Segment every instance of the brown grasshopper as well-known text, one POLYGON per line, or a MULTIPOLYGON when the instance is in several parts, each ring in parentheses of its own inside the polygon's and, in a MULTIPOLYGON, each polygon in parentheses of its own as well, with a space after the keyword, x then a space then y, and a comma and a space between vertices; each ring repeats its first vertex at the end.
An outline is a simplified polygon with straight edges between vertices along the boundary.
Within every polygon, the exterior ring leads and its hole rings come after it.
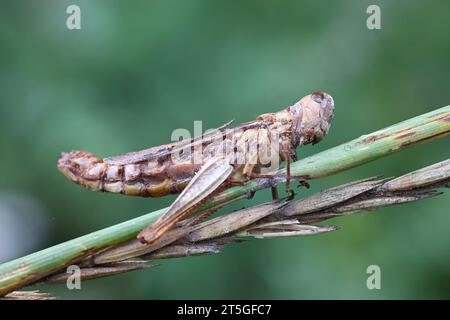
MULTIPOLYGON (((69 153, 62 153, 58 161, 58 169, 68 178, 86 188, 92 190, 143 196, 157 197, 173 193, 181 193, 164 214, 155 222, 140 232, 138 239, 145 243, 153 243, 178 222, 186 217, 214 194, 230 185, 241 184, 256 178, 278 178, 273 174, 265 172, 268 168, 273 169, 273 164, 286 160, 286 190, 290 192, 290 173, 290 159, 297 160, 296 147, 318 142, 328 133, 334 109, 334 102, 331 96, 323 92, 315 92, 304 97, 296 103, 278 112, 260 115, 256 120, 228 129, 230 122, 210 132, 197 137, 118 156, 100 159, 86 151, 73 151, 69 153)), ((272 189, 274 198, 276 196, 275 185, 272 189)))

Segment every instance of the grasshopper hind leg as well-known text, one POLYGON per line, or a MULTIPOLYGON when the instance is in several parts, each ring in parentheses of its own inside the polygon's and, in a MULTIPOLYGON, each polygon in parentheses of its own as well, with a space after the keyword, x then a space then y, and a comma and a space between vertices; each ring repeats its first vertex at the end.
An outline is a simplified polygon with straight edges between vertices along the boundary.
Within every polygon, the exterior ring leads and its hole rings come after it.
POLYGON ((228 159, 221 157, 214 157, 209 160, 203 165, 199 171, 168 209, 165 213, 161 216, 152 224, 140 232, 137 238, 143 243, 151 244, 158 240, 170 229, 178 222, 182 220, 191 214, 203 203, 210 198, 215 191, 226 181, 233 171, 233 167, 229 163, 228 159))
POLYGON ((201 222, 213 214, 218 210, 218 208, 214 208, 205 211, 200 214, 187 223, 187 226, 192 226, 197 224, 201 222))

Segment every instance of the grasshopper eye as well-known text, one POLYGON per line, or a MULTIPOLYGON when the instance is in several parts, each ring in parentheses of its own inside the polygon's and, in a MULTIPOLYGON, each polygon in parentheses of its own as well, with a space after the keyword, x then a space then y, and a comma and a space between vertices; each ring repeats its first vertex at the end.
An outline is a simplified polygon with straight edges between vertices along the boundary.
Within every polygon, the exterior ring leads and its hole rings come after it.
POLYGON ((311 94, 311 98, 316 102, 320 104, 325 99, 325 95, 324 92, 320 91, 316 91, 318 92, 315 92, 311 94))

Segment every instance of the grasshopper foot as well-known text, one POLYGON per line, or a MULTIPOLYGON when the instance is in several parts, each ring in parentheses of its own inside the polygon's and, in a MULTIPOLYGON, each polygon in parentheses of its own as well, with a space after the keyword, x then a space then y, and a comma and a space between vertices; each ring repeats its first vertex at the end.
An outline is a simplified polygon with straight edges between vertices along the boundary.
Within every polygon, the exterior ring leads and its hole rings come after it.
POLYGON ((310 184, 304 179, 298 179, 298 184, 297 188, 304 187, 308 189, 310 188, 310 184))
POLYGON ((287 198, 288 201, 290 201, 294 199, 296 194, 292 189, 291 189, 287 191, 289 195, 287 198))

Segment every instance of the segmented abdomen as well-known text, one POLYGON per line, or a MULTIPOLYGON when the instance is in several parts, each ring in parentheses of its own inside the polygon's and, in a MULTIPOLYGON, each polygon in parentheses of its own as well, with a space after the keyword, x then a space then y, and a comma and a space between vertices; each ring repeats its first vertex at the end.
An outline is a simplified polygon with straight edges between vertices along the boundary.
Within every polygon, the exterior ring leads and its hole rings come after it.
POLYGON ((196 168, 193 164, 189 162, 173 163, 159 159, 155 159, 138 163, 121 165, 108 164, 96 157, 91 153, 83 151, 73 151, 69 153, 62 153, 58 161, 58 169, 68 178, 86 188, 95 191, 101 191, 126 194, 131 195, 157 197, 180 192, 186 185, 193 176, 196 168))

